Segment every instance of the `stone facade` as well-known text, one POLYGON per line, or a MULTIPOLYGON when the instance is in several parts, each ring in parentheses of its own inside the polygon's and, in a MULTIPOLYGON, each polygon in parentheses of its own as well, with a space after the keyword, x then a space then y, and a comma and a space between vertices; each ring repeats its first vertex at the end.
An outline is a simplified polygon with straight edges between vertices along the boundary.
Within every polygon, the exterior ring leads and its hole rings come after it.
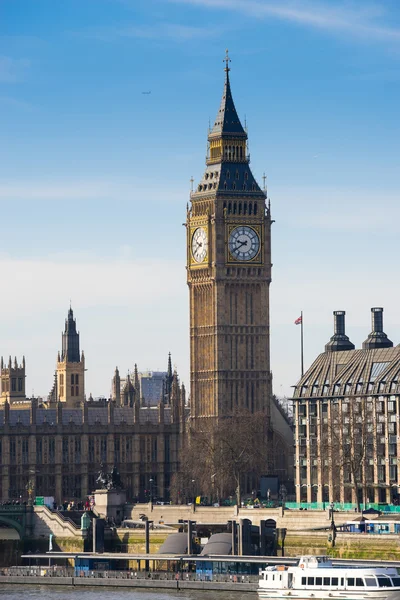
POLYGON ((271 386, 269 322, 269 287, 271 279, 271 255, 270 240, 271 220, 270 207, 266 203, 266 193, 260 188, 251 171, 247 149, 247 134, 241 124, 232 99, 227 58, 225 82, 221 104, 215 123, 208 136, 209 148, 204 175, 196 190, 191 193, 191 204, 187 214, 187 278, 190 296, 191 416, 195 422, 205 417, 225 417, 241 410, 253 412, 265 411, 266 419, 270 419, 271 386))

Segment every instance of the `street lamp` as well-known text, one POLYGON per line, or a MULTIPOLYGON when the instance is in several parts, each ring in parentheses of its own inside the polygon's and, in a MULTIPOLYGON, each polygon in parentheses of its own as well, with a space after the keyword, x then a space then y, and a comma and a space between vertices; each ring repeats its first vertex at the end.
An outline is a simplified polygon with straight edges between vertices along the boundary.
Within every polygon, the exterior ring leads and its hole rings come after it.
POLYGON ((195 504, 195 481, 196 480, 192 479, 192 492, 193 504, 195 504))
POLYGON ((150 489, 150 502, 152 505, 153 501, 153 479, 151 478, 149 479, 150 489))

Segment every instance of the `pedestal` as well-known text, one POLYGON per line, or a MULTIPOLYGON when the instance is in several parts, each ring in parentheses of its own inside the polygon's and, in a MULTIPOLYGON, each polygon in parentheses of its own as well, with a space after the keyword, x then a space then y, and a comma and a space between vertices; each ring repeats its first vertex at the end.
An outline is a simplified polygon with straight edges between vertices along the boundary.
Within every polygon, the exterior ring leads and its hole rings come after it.
POLYGON ((103 489, 99 490, 95 490, 94 493, 95 502, 94 511, 102 518, 109 519, 119 525, 123 518, 123 512, 126 501, 126 492, 123 490, 108 490, 103 489))

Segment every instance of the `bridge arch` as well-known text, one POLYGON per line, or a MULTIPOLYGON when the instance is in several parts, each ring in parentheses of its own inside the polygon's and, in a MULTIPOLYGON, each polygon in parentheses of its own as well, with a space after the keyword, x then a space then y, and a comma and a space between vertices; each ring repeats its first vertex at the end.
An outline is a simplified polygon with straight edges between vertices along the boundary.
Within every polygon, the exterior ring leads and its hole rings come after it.
POLYGON ((9 517, 0 514, 0 524, 4 524, 11 528, 16 530, 18 533, 20 540, 21 538, 22 540, 24 527, 18 522, 9 517))

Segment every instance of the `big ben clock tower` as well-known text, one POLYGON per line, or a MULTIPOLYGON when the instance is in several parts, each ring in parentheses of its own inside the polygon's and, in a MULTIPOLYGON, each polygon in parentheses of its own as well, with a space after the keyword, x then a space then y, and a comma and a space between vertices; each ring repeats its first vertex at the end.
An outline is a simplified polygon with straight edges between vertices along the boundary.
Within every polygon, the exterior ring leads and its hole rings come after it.
POLYGON ((215 123, 208 136, 209 148, 203 178, 191 195, 191 205, 187 215, 187 271, 190 300, 191 415, 197 424, 204 417, 226 417, 242 411, 258 412, 263 410, 268 420, 270 413, 271 384, 269 324, 269 286, 271 279, 270 210, 266 203, 266 194, 260 188, 251 172, 247 150, 247 134, 241 124, 232 99, 229 76, 229 58, 227 52, 226 59, 224 91, 215 123))

